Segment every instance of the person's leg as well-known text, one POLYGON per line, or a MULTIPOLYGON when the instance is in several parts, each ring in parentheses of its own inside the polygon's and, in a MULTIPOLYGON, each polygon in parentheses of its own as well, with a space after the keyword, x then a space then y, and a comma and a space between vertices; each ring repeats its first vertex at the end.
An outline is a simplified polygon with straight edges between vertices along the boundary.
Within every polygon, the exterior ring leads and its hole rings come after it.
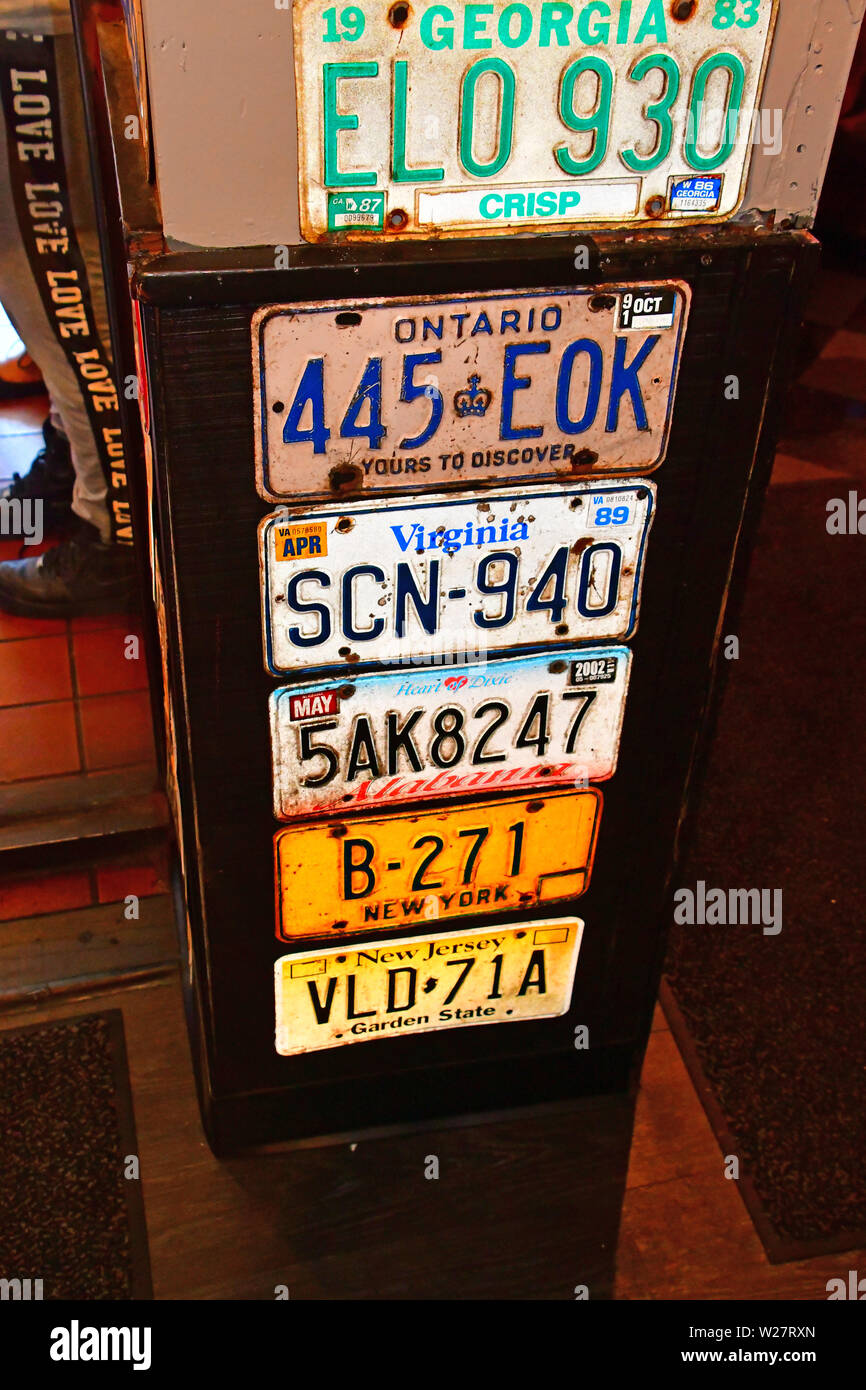
MULTIPOLYGON (((39 363, 50 396, 53 426, 68 440, 74 474, 73 511, 96 527, 104 541, 110 539, 106 477, 79 382, 47 314, 22 240, 10 178, 5 112, 0 104, 0 301, 4 304, 29 352, 39 363)), ((85 138, 83 113, 75 63, 74 42, 69 34, 54 39, 61 104, 61 126, 63 150, 76 235, 85 262, 93 316, 104 345, 108 345, 107 320, 85 138)))
POLYGON ((20 335, 42 369, 51 400, 51 416, 45 427, 46 445, 27 477, 17 480, 8 492, 57 505, 57 480, 63 476, 62 451, 67 440, 73 474, 72 509, 78 520, 69 537, 40 557, 0 563, 0 607, 20 614, 52 616, 107 610, 127 602, 134 583, 130 544, 117 544, 112 532, 109 477, 126 479, 113 454, 121 448, 116 393, 111 374, 105 301, 77 67, 72 36, 57 36, 43 45, 26 41, 26 52, 3 66, 4 99, 0 109, 0 297, 17 323, 20 335), (60 135, 57 161, 37 167, 21 161, 20 146, 8 149, 8 124, 17 120, 14 109, 16 81, 32 102, 31 111, 51 93, 52 133, 60 135), (29 209, 32 221, 44 217, 39 240, 30 221, 21 229, 29 209), (31 74, 20 80, 12 76, 11 67, 31 74), (32 75, 43 69, 50 73, 47 81, 32 75), (57 250, 68 227, 69 244, 57 250))

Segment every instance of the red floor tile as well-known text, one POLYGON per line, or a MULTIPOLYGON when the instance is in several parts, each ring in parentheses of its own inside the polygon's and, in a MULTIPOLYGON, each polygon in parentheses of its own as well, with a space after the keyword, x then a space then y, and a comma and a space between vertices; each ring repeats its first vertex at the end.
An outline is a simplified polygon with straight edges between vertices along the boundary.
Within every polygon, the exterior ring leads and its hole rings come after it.
POLYGON ((67 699, 73 694, 66 636, 48 636, 23 640, 4 641, 0 647, 0 706, 32 704, 67 699))
POLYGON ((115 613, 106 615, 84 615, 70 618, 70 625, 74 633, 101 630, 114 628, 125 621, 131 625, 128 630, 132 631, 136 630, 137 617, 131 614, 125 615, 115 613))
POLYGON ((130 895, 134 895, 140 898, 168 892, 167 874, 155 864, 114 866, 97 870, 97 894, 99 903, 106 903, 120 901, 130 895))
POLYGON ((150 706, 147 691, 128 693, 93 697, 81 701, 80 706, 87 769, 92 770, 150 761, 154 757, 150 706))
POLYGON ((80 765, 73 702, 68 701, 45 705, 27 705, 0 709, 0 783, 33 778, 54 776, 80 771, 80 765))
POLYGON ((85 872, 67 872, 12 879, 0 884, 0 921, 68 910, 91 905, 92 895, 89 875, 85 872))
POLYGON ((66 633, 66 622, 61 619, 24 618, 0 611, 0 642, 13 638, 23 638, 50 636, 66 633))
POLYGON ((147 688, 147 672, 142 640, 130 623, 111 628, 86 632, 75 632, 73 636, 75 676, 77 690, 80 696, 87 696, 147 688), (127 641, 128 636, 138 636, 138 656, 134 659, 126 659, 127 641))

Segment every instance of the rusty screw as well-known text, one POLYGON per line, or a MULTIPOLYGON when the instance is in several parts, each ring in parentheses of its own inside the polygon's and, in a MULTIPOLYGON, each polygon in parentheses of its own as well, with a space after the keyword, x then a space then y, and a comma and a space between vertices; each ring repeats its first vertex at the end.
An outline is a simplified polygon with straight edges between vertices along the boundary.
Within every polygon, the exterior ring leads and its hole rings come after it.
POLYGON ((648 216, 652 218, 657 218, 662 216, 665 210, 666 204, 666 200, 662 197, 657 195, 648 200, 645 206, 645 210, 648 216))
POLYGON ((386 219, 389 229, 398 231, 407 226, 409 218, 407 213, 402 209, 397 208, 391 211, 386 219))

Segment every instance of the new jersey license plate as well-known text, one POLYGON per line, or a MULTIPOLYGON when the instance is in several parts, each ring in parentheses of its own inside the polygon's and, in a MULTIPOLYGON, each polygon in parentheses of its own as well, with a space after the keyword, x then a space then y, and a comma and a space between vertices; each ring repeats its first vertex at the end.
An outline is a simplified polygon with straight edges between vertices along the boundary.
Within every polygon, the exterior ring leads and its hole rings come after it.
POLYGON ((410 927, 424 921, 524 909, 580 896, 588 887, 601 807, 601 791, 587 789, 505 799, 413 814, 402 812, 285 829, 276 834, 277 936, 284 940, 315 935, 410 927))
POLYGON ((381 502, 282 512, 263 519, 259 529, 266 669, 276 674, 321 666, 402 663, 473 653, 478 660, 491 651, 545 647, 557 642, 627 639, 636 629, 645 545, 653 515, 655 484, 629 481, 617 486, 564 485, 556 489, 502 490, 435 496, 416 502, 381 502))
POLYGON ((580 919, 566 917, 474 932, 458 931, 285 956, 275 962, 276 1052, 291 1055, 383 1038, 394 1038, 443 1029, 561 1016, 569 1010, 576 964, 584 925, 580 919))
POLYGON ((641 282, 626 286, 518 291, 450 297, 323 302, 269 307, 256 312, 252 325, 257 484, 261 496, 274 501, 366 491, 417 491, 455 484, 570 478, 581 473, 638 473, 654 468, 665 456, 690 292, 679 282, 641 282))
POLYGON ((468 3, 464 0, 330 4, 325 0, 296 0, 294 7, 301 227, 306 239, 508 234, 560 230, 582 224, 668 224, 725 220, 739 209, 755 142, 753 133, 779 0, 593 0, 468 3))
POLYGON ((478 665, 429 667, 359 676, 348 682, 322 681, 281 688, 270 696, 275 816, 283 821, 310 814, 349 814, 356 807, 385 809, 392 805, 434 797, 465 797, 493 791, 593 782, 609 778, 615 770, 631 664, 631 650, 621 646, 567 648, 552 656, 511 657, 478 665))

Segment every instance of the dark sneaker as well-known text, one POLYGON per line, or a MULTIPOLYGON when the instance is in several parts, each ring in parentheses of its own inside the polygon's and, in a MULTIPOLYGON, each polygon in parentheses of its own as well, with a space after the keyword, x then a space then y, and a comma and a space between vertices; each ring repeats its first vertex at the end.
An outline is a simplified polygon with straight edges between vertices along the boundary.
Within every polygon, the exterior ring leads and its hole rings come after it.
MULTIPOLYGON (((44 446, 36 455, 27 474, 14 473, 12 481, 0 489, 0 500, 28 502, 42 501, 42 525, 45 530, 51 530, 69 522, 75 476, 68 442, 52 425, 50 419, 46 419, 42 427, 44 446)), ((20 538, 20 531, 4 531, 4 535, 13 538, 20 538)))
POLYGON ((20 616, 54 618, 64 618, 86 614, 122 612, 128 608, 135 592, 135 573, 132 548, 103 543, 96 528, 77 517, 71 536, 39 556, 0 563, 0 609, 20 616))
POLYGON ((45 393, 46 389, 40 370, 28 353, 24 352, 19 356, 0 362, 0 401, 13 400, 45 393))

